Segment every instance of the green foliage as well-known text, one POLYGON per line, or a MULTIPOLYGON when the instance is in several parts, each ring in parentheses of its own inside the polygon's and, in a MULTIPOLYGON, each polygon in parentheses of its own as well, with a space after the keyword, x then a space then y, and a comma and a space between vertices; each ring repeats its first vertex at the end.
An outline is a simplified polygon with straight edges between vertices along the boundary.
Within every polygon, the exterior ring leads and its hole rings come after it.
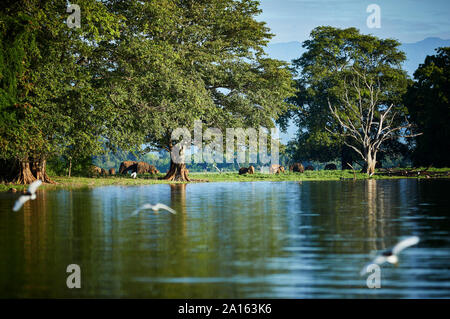
MULTIPOLYGON (((349 150, 343 147, 344 141, 355 143, 345 136, 342 128, 332 115, 329 109, 328 102, 335 106, 343 105, 343 92, 348 93, 348 97, 353 101, 357 98, 356 93, 348 84, 356 79, 358 73, 367 75, 367 82, 374 81, 378 87, 383 88, 378 101, 380 108, 376 116, 383 107, 392 103, 396 105, 397 112, 402 113, 407 112, 401 104, 401 96, 405 91, 407 83, 406 73, 400 68, 400 64, 405 58, 405 54, 398 50, 399 43, 391 39, 382 39, 369 35, 363 35, 356 28, 341 29, 325 26, 315 28, 311 33, 311 39, 304 42, 303 47, 307 50, 300 58, 292 61, 297 74, 297 81, 298 94, 291 100, 297 107, 289 111, 286 116, 292 116, 299 128, 297 140, 290 143, 290 151, 297 160, 309 160, 330 161, 340 156, 345 157, 350 161, 357 159, 353 151, 348 155, 349 150)), ((362 88, 362 99, 368 99, 368 88, 362 88)), ((358 120, 354 115, 359 111, 355 109, 355 114, 340 114, 344 118, 349 117, 358 120)))
POLYGON ((18 12, 15 16, 11 16, 2 11, 0 14, 0 158, 5 159, 12 156, 23 157, 26 151, 24 145, 28 145, 31 140, 39 138, 39 134, 32 134, 37 133, 27 117, 33 114, 31 107, 25 100, 33 86, 29 70, 32 59, 38 55, 35 38, 36 38, 36 21, 30 16, 22 12, 18 12))
POLYGON ((264 24, 255 20, 255 16, 260 13, 257 1, 211 0, 199 2, 166 0, 144 2, 132 1, 124 14, 127 20, 127 31, 123 32, 119 41, 112 45, 112 57, 115 67, 110 70, 110 89, 109 100, 119 111, 108 135, 109 141, 113 146, 124 149, 133 144, 137 147, 144 143, 155 150, 172 148, 171 133, 176 128, 187 127, 192 133, 195 120, 202 120, 206 127, 216 127, 223 130, 233 127, 273 127, 275 119, 288 108, 285 99, 294 93, 290 72, 282 62, 266 58, 263 49, 271 36, 264 24))
MULTIPOLYGON (((64 23, 67 18, 66 1, 23 1, 8 3, 0 12, 0 158, 8 160, 50 159, 51 171, 60 174, 71 165, 74 171, 82 172, 87 158, 93 155, 108 156, 109 150, 113 153, 134 151, 141 160, 145 152, 172 148, 171 133, 177 127, 193 128, 194 120, 200 119, 209 127, 214 126, 223 129, 230 127, 274 127, 273 121, 289 107, 285 99, 294 93, 290 72, 282 62, 266 58, 263 50, 271 36, 265 23, 254 20, 260 12, 258 1, 215 0, 199 1, 166 0, 159 1, 109 1, 81 0, 77 2, 81 9, 81 28, 70 28, 64 23)), ((167 166, 167 157, 160 159, 148 155, 147 160, 163 168, 167 166)), ((118 168, 119 157, 95 161, 118 168)))
POLYGON ((432 56, 427 56, 423 64, 421 64, 414 74, 414 83, 411 84, 405 97, 405 102, 408 107, 411 119, 417 125, 416 132, 424 133, 415 139, 416 147, 413 154, 413 158, 415 165, 433 165, 437 167, 444 167, 449 166, 450 160, 447 154, 444 150, 450 149, 450 129, 448 124, 450 120, 450 97, 449 93, 450 81, 450 47, 446 47, 437 49, 437 54, 432 56))
POLYGON ((98 75, 98 68, 92 65, 104 59, 106 53, 98 53, 99 44, 103 41, 111 41, 118 35, 121 17, 108 12, 106 5, 94 0, 81 0, 77 2, 83 9, 81 28, 70 29, 64 22, 67 17, 65 1, 19 1, 2 9, 0 19, 0 158, 11 160, 41 160, 60 155, 71 159, 84 158, 101 150, 101 133, 103 129, 101 95, 95 80, 98 75), (89 64, 79 63, 80 57, 90 56, 89 64))

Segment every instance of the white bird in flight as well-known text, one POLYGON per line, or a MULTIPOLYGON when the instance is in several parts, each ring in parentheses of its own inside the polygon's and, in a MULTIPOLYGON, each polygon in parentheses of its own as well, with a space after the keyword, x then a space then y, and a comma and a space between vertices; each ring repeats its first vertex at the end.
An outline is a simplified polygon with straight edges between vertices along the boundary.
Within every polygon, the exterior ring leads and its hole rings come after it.
POLYGON ((25 202, 36 199, 36 194, 35 194, 38 187, 42 184, 42 180, 37 180, 30 184, 30 185, 26 193, 25 194, 20 196, 16 201, 13 208, 13 211, 16 212, 21 209, 25 202))
POLYGON ((133 216, 137 215, 142 210, 150 209, 156 212, 157 211, 161 210, 160 209, 168 211, 173 214, 176 214, 176 211, 166 205, 159 203, 155 204, 157 205, 148 204, 148 203, 143 205, 134 211, 132 211, 134 212, 130 215, 133 216))
POLYGON ((381 265, 387 262, 391 264, 398 264, 399 259, 398 254, 405 249, 418 243, 420 239, 416 236, 412 236, 403 240, 398 243, 391 249, 384 251, 379 255, 369 264, 364 267, 361 272, 361 275, 366 274, 368 265, 374 264, 381 265))
POLYGON ((134 179, 136 179, 137 174, 138 173, 134 172, 132 174, 131 172, 131 177, 134 179))

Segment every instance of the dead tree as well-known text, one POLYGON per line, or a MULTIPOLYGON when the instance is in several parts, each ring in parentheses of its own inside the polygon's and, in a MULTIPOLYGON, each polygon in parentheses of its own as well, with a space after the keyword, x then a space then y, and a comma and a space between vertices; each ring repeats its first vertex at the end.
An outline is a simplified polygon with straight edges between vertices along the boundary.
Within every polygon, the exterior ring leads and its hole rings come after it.
MULTIPOLYGON (((406 138, 420 135, 422 133, 412 134, 404 134, 413 126, 407 121, 406 116, 402 124, 398 124, 398 113, 393 103, 388 106, 381 101, 382 89, 378 80, 370 79, 363 72, 359 72, 352 67, 352 70, 355 75, 352 80, 350 90, 346 78, 344 81, 344 86, 341 98, 341 102, 339 106, 332 106, 328 99, 328 105, 332 114, 344 131, 343 135, 351 137, 352 143, 344 139, 344 143, 358 153, 367 164, 367 172, 370 176, 374 174, 377 160, 377 155, 383 142, 387 140, 402 137, 406 138)), ((333 134, 337 134, 327 128, 326 129, 333 134)))

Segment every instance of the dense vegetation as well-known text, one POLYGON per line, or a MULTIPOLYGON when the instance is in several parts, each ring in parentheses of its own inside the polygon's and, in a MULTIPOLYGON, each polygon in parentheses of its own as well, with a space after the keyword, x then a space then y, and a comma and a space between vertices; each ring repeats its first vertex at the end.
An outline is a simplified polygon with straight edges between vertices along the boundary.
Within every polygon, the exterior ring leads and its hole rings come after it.
MULTIPOLYGON (((300 161, 311 160, 328 161, 340 158, 343 170, 353 167, 353 162, 359 161, 369 174, 373 174, 376 164, 384 160, 408 156, 414 148, 413 144, 406 144, 404 139, 418 136, 422 133, 420 120, 431 124, 438 111, 431 114, 427 108, 438 108, 445 113, 440 123, 448 117, 448 100, 444 102, 448 94, 442 85, 436 89, 435 94, 443 94, 440 105, 445 105, 446 111, 440 106, 430 106, 435 103, 431 97, 423 104, 415 108, 427 114, 427 118, 408 113, 408 109, 416 98, 404 99, 408 86, 415 87, 425 79, 418 79, 416 83, 411 83, 401 65, 406 58, 404 53, 399 50, 400 42, 390 39, 380 39, 370 35, 362 35, 356 28, 340 29, 329 27, 318 27, 312 31, 310 40, 304 42, 305 53, 298 59, 293 61, 294 67, 297 72, 297 83, 298 93, 292 100, 296 107, 283 117, 294 119, 299 129, 297 139, 291 142, 288 148, 294 159, 300 161)), ((442 156, 442 162, 435 160, 435 165, 445 166, 449 161, 442 156)), ((415 152, 421 153, 426 156, 418 147, 415 152)))
POLYGON ((428 56, 423 64, 421 64, 414 74, 414 83, 409 86, 407 94, 405 96, 405 102, 408 107, 411 119, 416 125, 416 130, 424 134, 417 137, 412 155, 415 165, 442 167, 448 167, 450 161, 445 151, 450 149, 450 128, 449 124, 450 118, 450 47, 439 48, 436 55, 428 56))
MULTIPOLYGON (((341 162, 343 168, 363 167, 372 175, 377 162, 391 163, 411 160, 417 165, 450 166, 443 149, 448 149, 449 133, 447 124, 449 113, 449 48, 441 48, 435 56, 428 57, 415 73, 413 82, 400 67, 405 58, 397 41, 362 34, 355 28, 316 27, 304 45, 307 51, 293 63, 293 70, 284 62, 268 58, 263 50, 273 35, 264 23, 254 19, 260 12, 258 0, 160 0, 148 1, 126 0, 78 0, 81 11, 81 28, 72 28, 67 25, 67 1, 55 0, 33 1, 4 1, 0 14, 0 180, 24 185, 38 179, 51 183, 51 175, 85 175, 90 164, 117 169, 121 160, 145 160, 167 173, 160 178, 179 181, 190 181, 185 164, 173 162, 169 155, 177 141, 170 138, 174 128, 184 127, 192 133, 195 119, 202 121, 204 129, 215 126, 225 132, 227 128, 273 128, 276 122, 284 128, 289 119, 294 119, 299 129, 297 138, 282 149, 281 164, 286 165, 295 161, 341 162)), ((238 170, 238 164, 190 164, 190 171, 238 170)))

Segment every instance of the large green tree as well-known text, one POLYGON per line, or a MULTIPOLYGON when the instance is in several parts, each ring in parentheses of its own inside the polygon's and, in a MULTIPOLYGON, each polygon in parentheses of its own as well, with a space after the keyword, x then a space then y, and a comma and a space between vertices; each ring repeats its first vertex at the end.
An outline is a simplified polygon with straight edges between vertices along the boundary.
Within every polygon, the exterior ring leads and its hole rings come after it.
MULTIPOLYGON (((67 2, 59 0, 8 2, 1 12, 0 96, 1 100, 0 159, 9 165, 2 177, 22 183, 28 183, 37 178, 51 182, 45 172, 47 158, 63 155, 70 164, 74 160, 99 153, 103 145, 112 150, 137 150, 144 144, 150 148, 171 151, 174 143, 171 139, 172 131, 180 126, 193 130, 194 120, 200 120, 208 127, 226 128, 231 127, 273 127, 277 117, 287 109, 286 98, 294 92, 290 72, 282 62, 267 58, 264 53, 264 47, 272 36, 263 22, 257 22, 254 17, 260 13, 258 1, 214 0, 196 1, 190 0, 112 1, 81 0, 77 2, 81 10, 81 28, 71 28, 65 23, 67 2)), ((187 180, 185 165, 172 163, 166 179, 187 180)))
MULTIPOLYGON (((363 35, 356 28, 341 29, 325 26, 314 29, 311 33, 311 39, 304 42, 305 53, 298 59, 293 61, 298 77, 297 81, 298 93, 294 101, 298 108, 291 110, 299 127, 298 149, 318 160, 327 160, 341 156, 344 169, 346 163, 352 161, 354 155, 359 156, 368 164, 368 171, 373 172, 374 158, 385 144, 380 144, 375 153, 368 151, 373 148, 365 142, 370 141, 383 110, 392 105, 395 110, 391 115, 396 114, 393 124, 399 124, 406 110, 401 103, 401 96, 406 91, 407 79, 406 72, 402 70, 400 65, 405 59, 405 54, 398 49, 399 43, 391 39, 382 39, 369 35, 363 35), (349 125, 341 125, 346 121, 351 121, 356 130, 349 130, 349 125), (355 132, 360 132, 364 137, 360 138, 355 132), (372 108, 374 113, 368 110, 372 108), (349 154, 353 149, 353 155, 349 154)), ((397 139, 401 130, 395 130, 388 139, 397 139)))
POLYGON ((36 31, 38 24, 33 16, 15 8, 8 10, 4 7, 0 12, 0 143, 1 179, 10 180, 13 176, 20 182, 27 182, 27 176, 15 175, 10 171, 15 167, 19 170, 19 164, 24 171, 29 172, 28 149, 32 141, 36 139, 36 144, 43 143, 38 131, 33 125, 33 108, 23 101, 32 88, 30 65, 32 61, 38 54, 36 42, 36 31), (17 159, 12 164, 11 158, 17 159))
POLYGON ((1 101, 1 119, 0 138, 1 146, 0 157, 5 164, 2 177, 20 183, 30 183, 36 178, 47 182, 51 182, 46 173, 46 161, 51 156, 62 154, 72 145, 80 143, 79 152, 92 151, 99 142, 98 132, 103 122, 99 119, 101 104, 98 100, 98 91, 95 86, 96 68, 88 68, 85 63, 79 63, 80 59, 94 51, 102 41, 111 41, 114 35, 118 35, 118 18, 108 12, 102 3, 94 0, 81 0, 77 3, 82 9, 82 22, 80 28, 71 28, 65 23, 68 15, 66 11, 67 5, 65 1, 17 1, 6 6, 1 10, 2 75, 1 79, 3 87, 8 87, 8 97, 1 101))
POLYGON ((414 83, 408 88, 408 92, 405 97, 405 102, 408 107, 411 119, 417 125, 417 131, 424 133, 415 139, 415 149, 413 153, 413 160, 416 165, 433 165, 437 167, 450 167, 450 160, 447 154, 442 150, 450 149, 450 129, 448 124, 450 120, 450 46, 437 49, 437 55, 427 56, 425 60, 414 73, 414 83))
MULTIPOLYGON (((264 47, 272 36, 263 22, 257 22, 254 17, 261 12, 258 1, 213 0, 199 1, 164 0, 143 2, 137 1, 127 1, 127 5, 120 6, 120 0, 113 5, 121 9, 129 24, 112 51, 114 64, 110 98, 113 103, 122 106, 117 122, 122 133, 112 132, 111 142, 115 144, 125 143, 129 132, 135 141, 146 144, 156 149, 164 149, 171 152, 174 146, 171 136, 174 129, 183 127, 193 132, 194 120, 201 120, 205 127, 216 127, 222 129, 237 127, 273 127, 275 119, 288 108, 285 99, 294 93, 291 74, 284 63, 265 57, 264 47), (128 118, 127 122, 120 121, 119 116, 128 118)), ((184 164, 172 162, 165 179, 174 180, 189 180, 184 164)))

